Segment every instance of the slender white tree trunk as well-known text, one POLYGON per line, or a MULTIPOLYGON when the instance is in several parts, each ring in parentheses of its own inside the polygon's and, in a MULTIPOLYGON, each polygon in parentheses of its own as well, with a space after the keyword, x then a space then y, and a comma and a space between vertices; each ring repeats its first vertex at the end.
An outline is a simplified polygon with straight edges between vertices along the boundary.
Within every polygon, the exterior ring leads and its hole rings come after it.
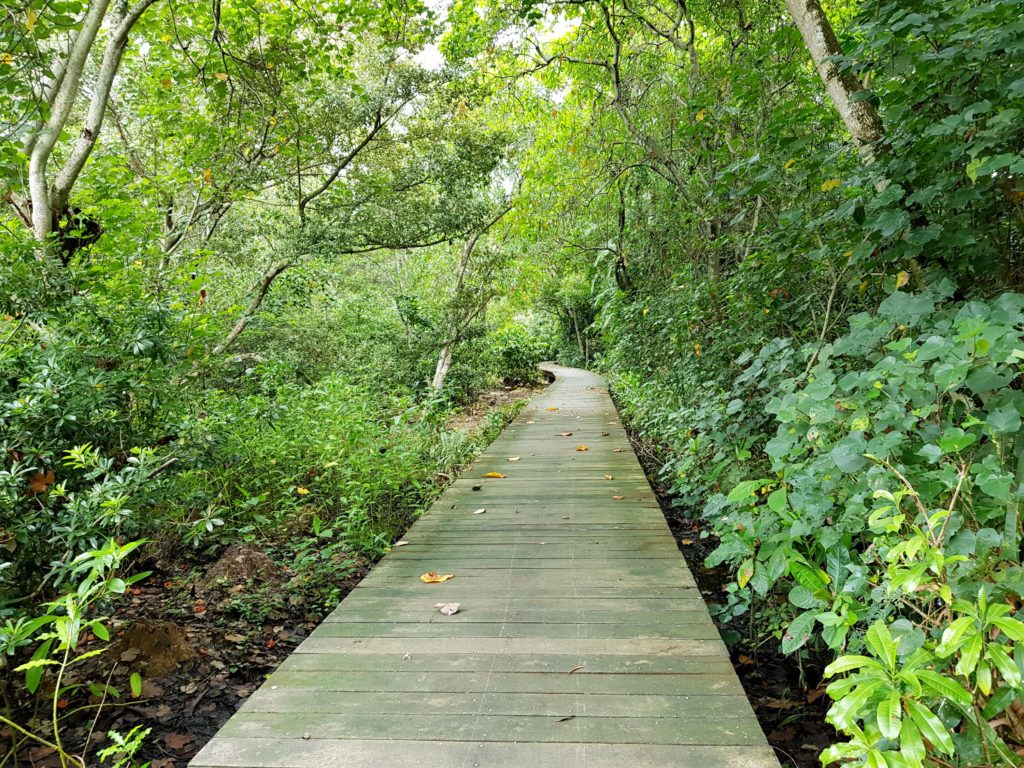
POLYGON ((843 55, 833 28, 823 9, 819 0, 785 0, 788 10, 800 32, 817 70, 835 107, 849 132, 868 159, 873 158, 872 146, 884 137, 884 128, 878 113, 867 100, 855 100, 854 96, 863 89, 856 77, 850 73, 842 73, 838 64, 828 58, 843 55))
POLYGON ((451 343, 446 342, 440 353, 432 380, 431 387, 435 390, 440 390, 444 384, 453 362, 452 345, 451 343))

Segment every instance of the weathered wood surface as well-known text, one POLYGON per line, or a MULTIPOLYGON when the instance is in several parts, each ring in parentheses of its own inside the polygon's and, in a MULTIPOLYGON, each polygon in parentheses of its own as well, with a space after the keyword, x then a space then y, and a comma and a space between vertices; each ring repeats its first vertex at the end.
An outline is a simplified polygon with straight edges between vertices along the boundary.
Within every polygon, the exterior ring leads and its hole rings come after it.
POLYGON ((549 768, 778 768, 688 569, 681 558, 601 379, 584 371, 553 367, 558 379, 526 409, 408 532, 405 546, 394 549, 282 665, 194 759, 191 768, 306 768, 318 766, 449 768, 549 768), (455 574, 447 583, 425 584, 418 577, 428 571, 455 574), (443 616, 434 605, 459 602, 460 612, 443 616), (505 478, 482 477, 499 471, 505 478))

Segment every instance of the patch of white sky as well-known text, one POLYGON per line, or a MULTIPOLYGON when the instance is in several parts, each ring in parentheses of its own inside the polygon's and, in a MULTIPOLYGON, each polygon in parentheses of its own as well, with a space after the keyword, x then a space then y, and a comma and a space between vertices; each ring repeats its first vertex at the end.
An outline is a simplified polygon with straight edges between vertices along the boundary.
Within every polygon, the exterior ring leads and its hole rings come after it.
MULTIPOLYGON (((561 38, 578 26, 579 18, 570 19, 560 14, 556 18, 547 20, 540 32, 539 38, 542 43, 561 38)), ((443 54, 436 43, 430 43, 413 57, 420 66, 436 72, 445 66, 445 59, 443 54)), ((448 13, 452 0, 426 0, 427 7, 436 14, 439 22, 443 25, 447 19, 448 13)), ((501 45, 513 45, 521 41, 524 37, 521 29, 511 27, 498 36, 496 42, 501 45)))

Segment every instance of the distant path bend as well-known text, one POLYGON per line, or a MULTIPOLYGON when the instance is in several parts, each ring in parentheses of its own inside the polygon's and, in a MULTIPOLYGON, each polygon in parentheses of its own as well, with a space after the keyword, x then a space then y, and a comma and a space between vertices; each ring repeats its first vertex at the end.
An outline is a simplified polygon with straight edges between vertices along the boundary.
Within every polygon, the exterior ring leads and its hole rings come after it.
POLYGON ((396 547, 282 665, 192 761, 191 768, 399 768, 778 768, 692 577, 680 555, 600 376, 580 370, 550 365, 556 378, 411 528, 402 547, 396 547), (455 575, 445 583, 422 583, 425 572, 455 575), (458 602, 460 611, 448 617, 434 606, 458 602))

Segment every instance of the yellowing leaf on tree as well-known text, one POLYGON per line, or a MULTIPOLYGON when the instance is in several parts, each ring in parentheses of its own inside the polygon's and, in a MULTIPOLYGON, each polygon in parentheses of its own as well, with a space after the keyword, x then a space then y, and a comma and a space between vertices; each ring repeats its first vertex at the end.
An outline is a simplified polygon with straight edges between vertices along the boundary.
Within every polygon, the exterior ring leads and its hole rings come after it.
POLYGON ((822 192, 828 192, 833 190, 837 188, 841 185, 841 180, 838 178, 832 178, 822 183, 820 188, 822 192))
POLYGON ((796 160, 794 159, 789 159, 784 165, 784 169, 788 171, 792 169, 796 162, 796 160))
POLYGON ((204 182, 209 186, 212 182, 213 176, 211 168, 205 168, 203 172, 203 176, 204 182))
POLYGON ((226 72, 217 72, 215 75, 216 78, 222 81, 224 81, 228 80, 229 76, 226 72))
POLYGON ((901 288, 905 286, 909 283, 910 277, 909 272, 905 271, 900 271, 897 276, 896 281, 896 287, 897 289, 901 288))
POLYGON ((579 452, 589 451, 589 446, 588 446, 584 444, 581 444, 577 446, 575 450, 579 452))
POLYGON ((483 475, 483 477, 488 478, 503 478, 507 477, 503 474, 498 472, 488 472, 483 475))
POLYGON ((268 124, 275 127, 278 121, 276 117, 272 115, 271 114, 268 118, 268 124))
POLYGON ((13 56, 9 53, 3 51, 0 55, 0 64, 5 65, 11 65, 13 62, 13 56))
POLYGON ((32 9, 28 9, 26 16, 26 27, 29 32, 33 32, 36 26, 38 15, 36 11, 32 9))
POLYGON ((35 473, 29 480, 29 486, 33 493, 44 493, 50 485, 54 483, 55 479, 55 474, 53 470, 46 470, 48 471, 35 473))
POLYGON ((696 120, 699 121, 704 121, 706 114, 706 110, 702 109, 696 113, 696 120))
POLYGON ((420 580, 424 583, 442 583, 454 578, 454 574, 442 574, 435 572, 428 572, 420 575, 420 580))
POLYGON ((173 81, 169 78, 165 78, 160 82, 163 88, 168 90, 173 86, 173 81))

